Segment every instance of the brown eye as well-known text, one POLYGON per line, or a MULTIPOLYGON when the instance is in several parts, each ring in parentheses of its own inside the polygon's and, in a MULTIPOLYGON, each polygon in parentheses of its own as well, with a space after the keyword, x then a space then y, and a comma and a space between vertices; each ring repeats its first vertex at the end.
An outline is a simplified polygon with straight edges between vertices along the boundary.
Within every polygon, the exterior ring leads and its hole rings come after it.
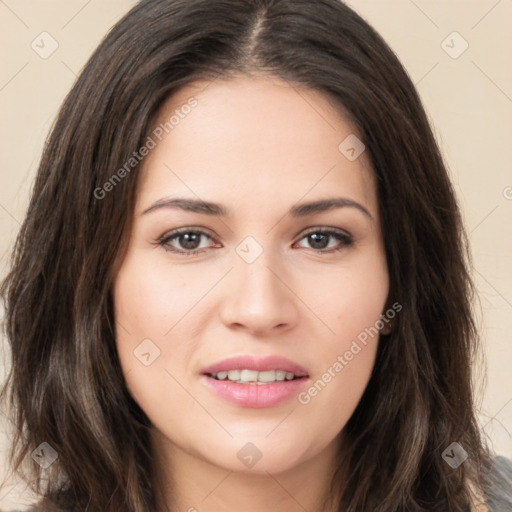
POLYGON ((211 236, 202 231, 192 230, 188 228, 174 231, 163 236, 158 242, 158 244, 168 251, 188 256, 195 255, 204 251, 204 247, 200 248, 202 236, 211 240, 211 236))
POLYGON ((303 235, 301 240, 306 239, 314 251, 321 253, 330 253, 344 248, 353 244, 353 238, 346 233, 337 230, 315 229, 303 235), (334 239, 338 241, 329 247, 330 240, 334 239))

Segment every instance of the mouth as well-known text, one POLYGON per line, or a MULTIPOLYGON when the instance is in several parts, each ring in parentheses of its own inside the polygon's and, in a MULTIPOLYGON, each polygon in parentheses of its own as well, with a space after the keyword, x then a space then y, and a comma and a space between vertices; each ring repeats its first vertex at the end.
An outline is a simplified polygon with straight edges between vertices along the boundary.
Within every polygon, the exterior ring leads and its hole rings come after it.
POLYGON ((274 407, 290 400, 300 392, 307 384, 310 375, 304 367, 286 358, 277 355, 258 358, 248 355, 227 359, 206 368, 201 372, 204 385, 217 396, 239 407, 256 408, 265 408, 274 407))
POLYGON ((234 383, 252 385, 263 385, 286 381, 296 380, 305 378, 307 376, 298 376, 294 373, 283 370, 276 370, 258 371, 246 369, 236 370, 226 370, 215 373, 204 373, 209 377, 219 381, 228 381, 234 383))

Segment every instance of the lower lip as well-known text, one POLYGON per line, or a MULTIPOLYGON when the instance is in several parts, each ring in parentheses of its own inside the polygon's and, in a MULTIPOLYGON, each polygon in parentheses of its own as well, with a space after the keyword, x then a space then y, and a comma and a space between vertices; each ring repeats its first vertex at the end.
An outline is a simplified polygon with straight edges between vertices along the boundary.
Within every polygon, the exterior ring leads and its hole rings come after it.
POLYGON ((257 408, 263 408, 272 407, 284 402, 297 395, 309 379, 305 377, 293 380, 286 381, 277 381, 272 383, 260 385, 256 384, 241 384, 225 380, 218 380, 203 374, 202 379, 207 386, 219 396, 230 402, 242 407, 257 408))

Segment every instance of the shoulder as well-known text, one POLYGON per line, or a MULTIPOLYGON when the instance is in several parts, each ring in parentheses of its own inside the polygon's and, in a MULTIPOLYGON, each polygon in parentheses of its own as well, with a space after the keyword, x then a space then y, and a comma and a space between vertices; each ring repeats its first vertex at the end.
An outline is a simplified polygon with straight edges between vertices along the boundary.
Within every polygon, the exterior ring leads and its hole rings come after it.
POLYGON ((493 460, 493 464, 491 473, 487 490, 487 500, 488 512, 507 512, 512 510, 512 460, 502 456, 496 456, 493 460))

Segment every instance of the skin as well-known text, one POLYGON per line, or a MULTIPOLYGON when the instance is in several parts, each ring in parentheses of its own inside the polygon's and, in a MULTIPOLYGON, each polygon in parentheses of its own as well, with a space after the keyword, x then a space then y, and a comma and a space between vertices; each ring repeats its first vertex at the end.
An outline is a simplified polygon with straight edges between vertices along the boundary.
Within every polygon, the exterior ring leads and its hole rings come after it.
POLYGON ((343 445, 343 429, 365 390, 374 364, 379 335, 375 336, 308 404, 300 404, 296 397, 276 406, 262 409, 241 407, 223 400, 201 383, 201 369, 229 357, 248 354, 259 356, 279 354, 304 366, 310 374, 310 385, 320 379, 364 329, 374 325, 385 311, 389 285, 375 182, 366 152, 351 162, 337 148, 355 130, 328 97, 318 92, 295 88, 278 78, 238 76, 225 81, 199 82, 179 91, 164 104, 154 122, 156 127, 192 96, 199 102, 142 161, 132 229, 113 287, 117 332, 117 349, 129 391, 153 423, 152 442, 156 454, 155 473, 162 481, 158 497, 160 510, 215 512, 238 510, 287 512, 328 510, 323 502, 336 460, 336 450, 343 445), (166 208, 141 213, 160 199, 173 196, 218 202, 233 211, 230 219, 166 208), (296 203, 334 197, 351 198, 369 211, 371 217, 354 207, 338 208, 298 219, 286 214, 296 203), (192 249, 183 237, 174 238, 167 246, 181 251, 203 249, 197 256, 181 256, 157 244, 159 237, 183 226, 207 232, 192 249), (350 233, 355 243, 345 246, 333 236, 324 238, 320 246, 303 233, 311 228, 330 228, 350 233), (235 251, 246 236, 253 236, 264 252, 250 264, 235 251), (135 357, 134 350, 146 338, 159 348, 160 354, 148 367, 135 357), (236 453, 250 441, 261 451, 261 458, 251 469, 240 462, 236 453), (341 245, 341 251, 324 252, 341 245))

